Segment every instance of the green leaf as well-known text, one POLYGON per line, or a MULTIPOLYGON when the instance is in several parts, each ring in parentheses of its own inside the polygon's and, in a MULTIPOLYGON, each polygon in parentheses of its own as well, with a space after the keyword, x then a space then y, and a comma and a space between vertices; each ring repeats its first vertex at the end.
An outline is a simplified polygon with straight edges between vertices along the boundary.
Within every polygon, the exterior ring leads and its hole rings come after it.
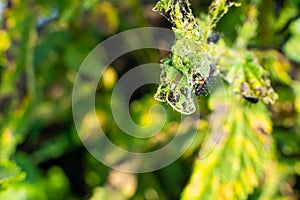
MULTIPOLYGON (((235 97, 231 96, 231 102, 228 107, 230 111, 226 117, 226 121, 222 130, 222 136, 211 153, 203 159, 198 158, 195 162, 191 178, 183 192, 181 199, 185 200, 192 199, 246 199, 248 195, 252 193, 256 187, 258 187, 263 177, 263 173, 267 164, 271 158, 270 149, 272 146, 272 141, 269 135, 272 130, 271 122, 263 104, 259 104, 259 109, 252 109, 246 106, 239 105, 239 101, 234 101, 235 97)), ((211 122, 213 124, 218 122, 211 122)))
POLYGON ((240 50, 231 49, 227 49, 224 54, 221 55, 218 63, 220 64, 220 70, 226 81, 231 84, 232 91, 244 98, 254 98, 261 99, 264 103, 269 104, 273 104, 277 100, 278 96, 275 92, 268 77, 268 74, 260 64, 259 64, 257 59, 253 53, 249 51, 243 51, 244 55, 240 55, 240 50))
POLYGON ((291 83, 291 79, 288 73, 289 73, 290 69, 291 69, 291 65, 289 61, 284 55, 279 52, 275 50, 261 51, 258 50, 254 52, 257 57, 264 68, 266 70, 270 73, 270 77, 274 80, 281 82, 285 84, 289 84, 291 83))
POLYGON ((292 35, 292 36, 286 43, 283 48, 284 51, 289 58, 295 61, 300 62, 300 56, 299 58, 300 52, 300 34, 298 35, 292 35))
POLYGON ((0 192, 1 190, 2 189, 8 187, 9 184, 14 184, 14 183, 22 181, 25 177, 25 173, 23 171, 22 173, 20 169, 14 162, 8 161, 6 162, 2 162, 0 165, 0 192))
POLYGON ((184 75, 174 67, 171 64, 171 59, 167 59, 162 66, 161 83, 154 97, 157 101, 166 102, 175 110, 181 113, 186 114, 192 114, 196 109, 194 103, 192 99, 192 89, 191 84, 185 75, 184 75))

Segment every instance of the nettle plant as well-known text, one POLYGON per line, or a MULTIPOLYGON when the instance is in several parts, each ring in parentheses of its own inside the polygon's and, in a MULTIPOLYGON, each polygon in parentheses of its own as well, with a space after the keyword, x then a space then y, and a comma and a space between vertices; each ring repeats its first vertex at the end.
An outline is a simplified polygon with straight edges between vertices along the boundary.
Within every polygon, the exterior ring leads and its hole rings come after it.
MULTIPOLYGON (((229 8, 241 4, 225 0, 217 0, 213 1, 207 14, 203 14, 198 18, 193 16, 188 0, 160 0, 153 9, 167 17, 172 24, 176 39, 169 56, 161 61, 161 82, 154 97, 158 101, 165 102, 175 110, 186 115, 192 114, 196 110, 194 97, 209 93, 209 86, 216 76, 223 77, 226 93, 226 99, 217 96, 215 108, 221 107, 225 105, 228 109, 228 114, 216 109, 215 116, 209 123, 212 127, 219 123, 220 116, 225 120, 221 135, 214 148, 204 159, 196 159, 191 177, 182 194, 182 199, 245 199, 255 193, 257 199, 272 199, 277 192, 273 187, 280 183, 277 161, 274 158, 274 142, 270 135, 273 130, 268 107, 276 101, 278 97, 271 85, 270 78, 271 73, 276 72, 272 67, 263 67, 261 61, 273 53, 260 52, 259 50, 249 50, 247 46, 250 40, 255 37, 258 25, 257 17, 258 13, 255 3, 247 5, 247 15, 243 25, 238 28, 238 35, 234 43, 229 46, 224 41, 214 30, 219 20, 228 12, 229 8)), ((286 68, 280 72, 279 77, 288 77, 286 68)))
POLYGON ((257 25, 256 19, 257 12, 254 6, 250 6, 247 20, 245 21, 244 26, 240 28, 239 35, 234 46, 230 47, 226 46, 224 42, 219 40, 219 35, 213 32, 217 23, 227 12, 230 7, 237 6, 241 4, 225 0, 217 0, 213 1, 209 9, 208 15, 203 15, 199 18, 195 18, 191 10, 188 0, 161 0, 155 6, 154 11, 158 11, 167 16, 169 20, 173 25, 173 30, 176 38, 176 42, 172 47, 172 52, 170 56, 162 60, 161 67, 162 71, 160 77, 161 83, 154 98, 159 101, 168 103, 174 110, 187 115, 194 113, 196 109, 193 100, 193 95, 199 96, 203 94, 205 95, 209 93, 208 85, 214 80, 214 76, 221 75, 225 81, 229 83, 233 91, 249 101, 255 103, 260 99, 267 104, 272 104, 277 99, 277 95, 272 88, 266 72, 260 64, 253 52, 247 50, 246 46, 249 39, 255 36, 257 25))

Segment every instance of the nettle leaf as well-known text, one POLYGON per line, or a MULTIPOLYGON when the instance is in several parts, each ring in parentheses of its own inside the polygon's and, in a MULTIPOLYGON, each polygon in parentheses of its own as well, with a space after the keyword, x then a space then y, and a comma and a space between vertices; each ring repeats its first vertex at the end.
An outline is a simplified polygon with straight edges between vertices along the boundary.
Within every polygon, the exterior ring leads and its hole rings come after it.
POLYGON ((291 69, 291 65, 288 59, 283 55, 279 52, 275 50, 271 50, 263 51, 256 50, 254 52, 257 57, 267 71, 270 72, 272 78, 275 80, 285 84, 291 84, 291 79, 288 73, 291 69))
POLYGON ((14 162, 10 161, 5 161, 7 162, 2 162, 0 165, 0 191, 3 189, 7 188, 10 184, 13 184, 21 181, 25 178, 26 174, 23 172, 21 170, 14 162))
POLYGON ((14 161, 11 161, 11 157, 15 150, 16 141, 15 141, 17 137, 13 133, 12 129, 8 128, 3 128, 0 132, 0 148, 1 146, 0 153, 0 190, 5 189, 12 184, 22 181, 25 177, 27 175, 23 172, 21 170, 14 161))
POLYGON ((290 25, 291 35, 289 39, 285 44, 283 48, 284 53, 291 59, 299 63, 300 63, 300 57, 299 59, 300 49, 300 45, 299 47, 300 39, 300 19, 298 19, 290 25))
POLYGON ((161 78, 161 83, 154 97, 157 101, 166 102, 175 110, 184 114, 192 114, 196 109, 194 103, 192 99, 192 89, 191 84, 188 80, 186 76, 182 74, 183 73, 175 68, 172 64, 172 60, 168 57, 161 66, 162 70, 160 80, 161 78))
POLYGON ((229 8, 233 6, 237 6, 236 7, 240 6, 240 3, 224 0, 217 0, 213 1, 209 9, 210 21, 210 29, 213 29, 217 24, 220 19, 227 13, 229 8))
POLYGON ((163 11, 168 12, 171 8, 171 6, 172 0, 161 0, 160 2, 159 0, 153 9, 154 11, 158 11, 162 12, 163 11))
POLYGON ((300 63, 300 57, 299 59, 300 49, 300 45, 299 47, 300 39, 300 35, 292 35, 291 37, 286 43, 283 49, 286 55, 291 59, 299 63, 300 63))
MULTIPOLYGON (((246 99, 251 101, 252 100, 258 102, 254 99, 261 99, 264 103, 269 104, 273 104, 279 96, 275 92, 271 86, 270 80, 268 78, 267 73, 263 68, 258 62, 254 56, 253 52, 246 52, 245 56, 238 60, 234 60, 234 64, 227 61, 231 58, 224 55, 220 60, 220 65, 222 65, 222 71, 227 71, 224 76, 225 80, 230 83, 232 88, 235 93, 239 94, 246 99)), ((234 52, 231 53, 234 55, 234 52)))
MULTIPOLYGON (((254 109, 241 105, 235 97, 231 96, 229 105, 230 111, 226 116, 226 120, 222 130, 222 135, 214 149, 208 156, 203 159, 197 159, 194 165, 193 172, 190 180, 183 192, 181 199, 185 200, 192 199, 246 199, 249 194, 253 193, 254 189, 262 184, 263 175, 266 170, 266 166, 270 162, 271 156, 272 141, 270 135, 272 128, 271 122, 267 114, 265 105, 259 104, 260 109, 254 109)), ((224 105, 225 101, 217 101, 224 105)), ((218 120, 211 124, 218 123, 218 120)))
POLYGON ((190 8, 190 4, 188 0, 160 0, 153 9, 155 11, 161 12, 162 15, 167 14, 170 19, 169 20, 174 26, 174 28, 180 30, 184 31, 188 30, 192 32, 197 32, 197 30, 195 30, 195 19, 190 8))

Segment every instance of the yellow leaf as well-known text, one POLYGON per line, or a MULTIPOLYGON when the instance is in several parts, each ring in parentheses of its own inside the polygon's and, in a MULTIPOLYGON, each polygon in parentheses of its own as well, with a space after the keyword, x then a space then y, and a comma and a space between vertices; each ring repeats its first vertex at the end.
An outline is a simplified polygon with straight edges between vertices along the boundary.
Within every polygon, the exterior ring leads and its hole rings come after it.
POLYGON ((105 71, 103 75, 103 86, 108 89, 112 89, 114 86, 117 80, 117 74, 113 67, 108 67, 105 71))
POLYGON ((0 30, 0 51, 5 51, 9 48, 11 44, 8 33, 6 31, 2 30, 0 30))

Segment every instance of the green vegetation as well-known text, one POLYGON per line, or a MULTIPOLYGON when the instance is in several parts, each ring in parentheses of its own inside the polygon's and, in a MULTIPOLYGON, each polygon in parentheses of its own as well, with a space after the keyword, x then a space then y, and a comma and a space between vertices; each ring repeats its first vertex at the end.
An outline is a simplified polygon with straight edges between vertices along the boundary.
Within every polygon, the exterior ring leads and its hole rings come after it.
MULTIPOLYGON (((171 199, 279 199, 299 199, 300 193, 300 18, 300 2, 296 0, 277 1, 269 0, 243 0, 236 3, 224 0, 206 1, 171 0, 150 1, 90 0, 10 0, 1 2, 0 35, 0 200, 51 199, 132 199, 136 200, 171 199), (170 55, 154 50, 138 51, 122 56, 107 69, 99 83, 96 98, 96 112, 102 127, 113 142, 125 149, 141 152, 147 152, 162 147, 173 138, 180 123, 180 113, 191 114, 196 109, 194 94, 198 86, 192 76, 198 73, 204 78, 209 77, 214 66, 214 74, 222 77, 227 96, 225 100, 217 91, 214 97, 201 95, 198 103, 201 111, 198 135, 193 144, 182 157, 164 169, 142 174, 129 174, 116 171, 102 164, 90 155, 79 139, 73 121, 71 109, 71 93, 77 70, 89 52, 103 40, 121 31, 146 26, 172 26, 176 39, 170 55), (168 103, 164 106, 169 117, 161 133, 146 142, 136 138, 131 138, 116 126, 111 113, 110 96, 117 79, 134 66, 145 63, 158 62, 162 60, 161 86, 146 86, 135 92, 130 105, 131 116, 136 123, 143 126, 151 123, 148 112, 150 106, 157 103, 155 99, 168 103), (214 126, 218 124, 220 119, 224 119, 221 137, 210 153, 202 157, 204 136, 213 137, 214 126), (171 92, 180 92, 184 86, 191 96, 181 97, 179 101, 170 100, 171 92), (217 34, 221 37, 218 42, 212 41, 217 34), (227 114, 222 111, 223 106, 227 106, 227 114), (215 117, 210 121, 213 110, 215 117), (174 91, 173 82, 178 85, 174 91)), ((87 115, 81 128, 92 128, 87 115)))

